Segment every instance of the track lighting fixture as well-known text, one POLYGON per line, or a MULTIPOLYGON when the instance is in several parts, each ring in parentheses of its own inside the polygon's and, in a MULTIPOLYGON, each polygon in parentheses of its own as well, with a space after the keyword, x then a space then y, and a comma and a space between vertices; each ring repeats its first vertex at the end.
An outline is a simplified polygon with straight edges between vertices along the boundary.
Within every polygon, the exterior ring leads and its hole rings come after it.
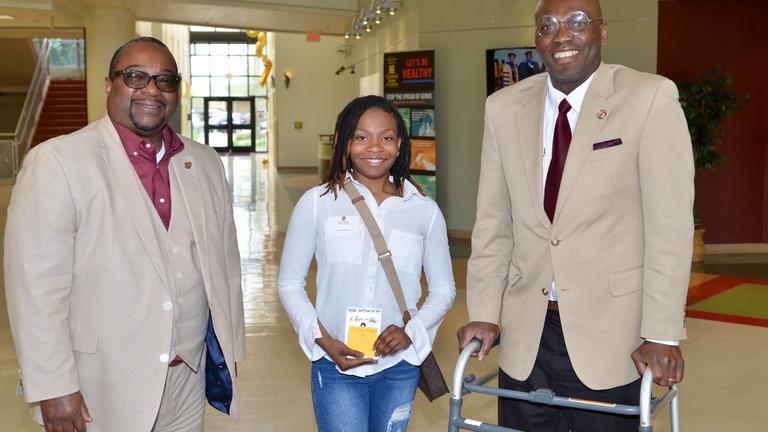
POLYGON ((403 7, 403 0, 371 0, 371 5, 367 8, 363 7, 354 18, 350 29, 345 34, 345 38, 349 39, 353 37, 359 40, 363 34, 372 32, 374 27, 380 24, 385 16, 391 16, 396 14, 396 11, 403 7))
POLYGON ((340 75, 344 73, 345 71, 349 71, 349 74, 353 75, 356 73, 355 68, 355 64, 352 64, 348 66, 341 65, 334 73, 336 75, 340 75))

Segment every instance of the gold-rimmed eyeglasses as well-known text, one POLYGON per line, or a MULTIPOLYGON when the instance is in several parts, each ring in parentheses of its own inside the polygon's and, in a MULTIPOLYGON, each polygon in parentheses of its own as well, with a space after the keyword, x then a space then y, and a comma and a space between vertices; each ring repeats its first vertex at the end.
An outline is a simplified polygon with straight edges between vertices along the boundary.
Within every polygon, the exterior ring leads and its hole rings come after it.
POLYGON ((133 89, 142 89, 146 87, 150 81, 154 81, 157 88, 161 91, 167 93, 177 92, 182 78, 178 75, 168 74, 151 75, 141 71, 130 69, 114 71, 111 75, 112 80, 121 75, 126 86, 133 89))
POLYGON ((591 19, 584 11, 575 11, 568 16, 565 20, 559 20, 553 16, 549 15, 543 16, 538 19, 536 23, 536 32, 538 36, 546 36, 555 34, 559 31, 561 23, 571 34, 577 34, 583 32, 590 26, 593 21, 602 21, 602 17, 591 19))

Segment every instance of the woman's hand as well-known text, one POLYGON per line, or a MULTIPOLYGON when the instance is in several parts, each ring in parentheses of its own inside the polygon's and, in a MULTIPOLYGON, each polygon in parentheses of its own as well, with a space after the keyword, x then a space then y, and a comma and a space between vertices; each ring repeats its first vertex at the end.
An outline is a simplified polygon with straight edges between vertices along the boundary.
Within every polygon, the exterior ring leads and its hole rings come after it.
POLYGON ((322 337, 315 340, 318 345, 328 354, 336 365, 343 371, 365 364, 375 363, 377 361, 372 358, 366 358, 362 352, 350 348, 342 342, 330 336, 330 335, 321 323, 318 321, 322 337))
POLYGON ((410 346, 412 342, 409 337, 405 332, 404 327, 399 327, 395 325, 389 325, 379 336, 374 344, 374 350, 378 356, 388 355, 392 355, 410 346))

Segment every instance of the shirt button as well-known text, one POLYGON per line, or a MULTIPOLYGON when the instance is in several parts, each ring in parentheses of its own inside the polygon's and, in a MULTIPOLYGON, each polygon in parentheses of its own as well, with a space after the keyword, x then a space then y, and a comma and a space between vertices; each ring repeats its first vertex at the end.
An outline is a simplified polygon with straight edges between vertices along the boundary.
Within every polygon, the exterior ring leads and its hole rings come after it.
POLYGON ((176 274, 176 278, 179 279, 183 278, 183 277, 182 273, 178 272, 176 274))
POLYGON ((553 239, 552 238, 551 243, 554 246, 558 246, 560 242, 560 240, 558 239, 553 239))
POLYGON ((172 302, 168 301, 167 301, 163 303, 163 309, 167 311, 171 310, 172 308, 172 302))
POLYGON ((161 203, 165 203, 166 199, 165 201, 165 198, 160 198, 159 201, 161 203))
POLYGON ((162 363, 168 363, 169 359, 169 354, 165 353, 162 353, 159 358, 162 363))
POLYGON ((178 253, 179 251, 179 247, 175 246, 173 247, 172 248, 172 252, 174 253, 178 253))
POLYGON ((147 143, 145 144, 145 148, 149 149, 150 147, 151 149, 151 144, 147 143))
POLYGON ((543 295, 548 296, 549 294, 549 290, 545 287, 544 289, 543 287, 541 291, 543 295))
POLYGON ((135 156, 138 156, 138 152, 136 151, 135 150, 132 154, 135 156))

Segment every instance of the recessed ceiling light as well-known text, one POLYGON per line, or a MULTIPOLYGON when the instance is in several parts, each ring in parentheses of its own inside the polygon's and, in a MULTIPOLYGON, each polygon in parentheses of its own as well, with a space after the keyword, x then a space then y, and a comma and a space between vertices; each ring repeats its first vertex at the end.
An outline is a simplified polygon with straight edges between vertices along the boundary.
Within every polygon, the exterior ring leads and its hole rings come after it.
POLYGON ((0 20, 12 20, 17 19, 13 16, 9 15, 0 15, 0 20))

